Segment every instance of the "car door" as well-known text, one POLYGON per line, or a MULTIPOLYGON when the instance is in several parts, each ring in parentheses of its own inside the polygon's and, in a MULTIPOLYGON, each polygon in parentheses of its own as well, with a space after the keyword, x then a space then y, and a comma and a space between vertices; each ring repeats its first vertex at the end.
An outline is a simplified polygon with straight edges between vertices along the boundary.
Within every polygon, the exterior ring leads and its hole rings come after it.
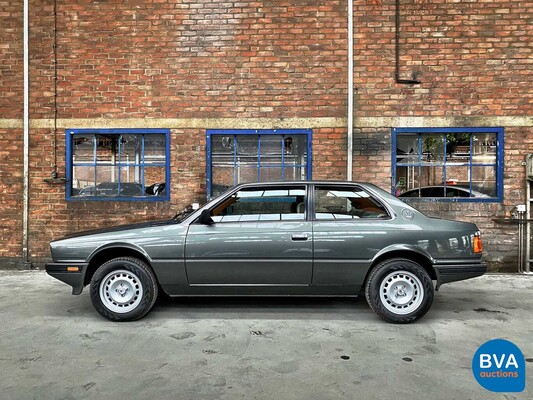
POLYGON ((194 222, 189 227, 186 242, 185 258, 188 279, 190 285, 238 285, 310 285, 312 275, 312 224, 306 217, 305 207, 307 203, 306 185, 273 187, 266 185, 246 188, 240 190, 211 207, 210 212, 213 223, 209 225, 194 222))
POLYGON ((390 241, 396 228, 392 222, 390 214, 382 202, 361 187, 354 185, 317 185, 314 189, 313 231, 314 237, 314 264, 313 285, 346 285, 357 286, 361 285, 365 277, 373 257, 390 241))

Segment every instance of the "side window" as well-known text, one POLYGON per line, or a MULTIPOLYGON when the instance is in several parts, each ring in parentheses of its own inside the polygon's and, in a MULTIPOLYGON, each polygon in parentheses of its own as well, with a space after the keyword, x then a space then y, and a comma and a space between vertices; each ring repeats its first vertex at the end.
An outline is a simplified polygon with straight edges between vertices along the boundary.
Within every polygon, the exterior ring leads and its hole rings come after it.
POLYGON ((276 221, 287 220, 305 220, 305 187, 301 187, 288 189, 248 189, 239 191, 212 210, 212 219, 216 222, 276 221))
POLYGON ((389 216, 385 208, 367 192, 360 188, 330 187, 317 187, 315 194, 315 215, 317 220, 346 219, 371 218, 388 218, 389 216))

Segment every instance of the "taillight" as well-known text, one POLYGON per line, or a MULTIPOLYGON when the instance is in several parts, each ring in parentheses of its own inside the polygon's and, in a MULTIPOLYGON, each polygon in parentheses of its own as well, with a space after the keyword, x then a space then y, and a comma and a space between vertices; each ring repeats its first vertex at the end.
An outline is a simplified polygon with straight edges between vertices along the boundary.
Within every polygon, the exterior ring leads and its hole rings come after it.
POLYGON ((476 233, 473 238, 473 251, 475 254, 482 253, 482 243, 481 238, 479 233, 476 233))

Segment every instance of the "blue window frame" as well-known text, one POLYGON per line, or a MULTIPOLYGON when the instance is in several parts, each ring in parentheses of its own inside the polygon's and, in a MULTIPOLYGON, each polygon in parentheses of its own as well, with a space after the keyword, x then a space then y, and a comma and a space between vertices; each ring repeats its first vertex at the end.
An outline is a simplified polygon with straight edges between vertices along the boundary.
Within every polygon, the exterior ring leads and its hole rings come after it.
POLYGON ((288 129, 286 130, 208 130, 206 155, 207 197, 211 198, 240 183, 248 182, 296 180, 311 179, 312 153, 312 129, 288 129))
POLYGON ((392 193, 399 197, 404 198, 433 201, 476 202, 501 202, 503 198, 503 164, 504 132, 503 128, 393 128, 392 141, 392 193))
POLYGON ((168 201, 170 197, 170 130, 166 129, 66 129, 66 176, 67 180, 66 197, 67 201, 88 201, 97 200, 120 201, 168 201))

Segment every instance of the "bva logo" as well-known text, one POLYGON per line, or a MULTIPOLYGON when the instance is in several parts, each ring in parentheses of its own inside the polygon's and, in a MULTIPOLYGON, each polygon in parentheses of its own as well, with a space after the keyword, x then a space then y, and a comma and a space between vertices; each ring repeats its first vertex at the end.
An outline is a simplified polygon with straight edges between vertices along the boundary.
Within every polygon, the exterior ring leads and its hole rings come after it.
POLYGON ((525 388, 525 360, 521 351, 516 345, 509 341, 501 339, 494 339, 483 344, 476 352, 472 361, 472 369, 474 376, 479 384, 486 389, 495 392, 522 392, 525 388))

